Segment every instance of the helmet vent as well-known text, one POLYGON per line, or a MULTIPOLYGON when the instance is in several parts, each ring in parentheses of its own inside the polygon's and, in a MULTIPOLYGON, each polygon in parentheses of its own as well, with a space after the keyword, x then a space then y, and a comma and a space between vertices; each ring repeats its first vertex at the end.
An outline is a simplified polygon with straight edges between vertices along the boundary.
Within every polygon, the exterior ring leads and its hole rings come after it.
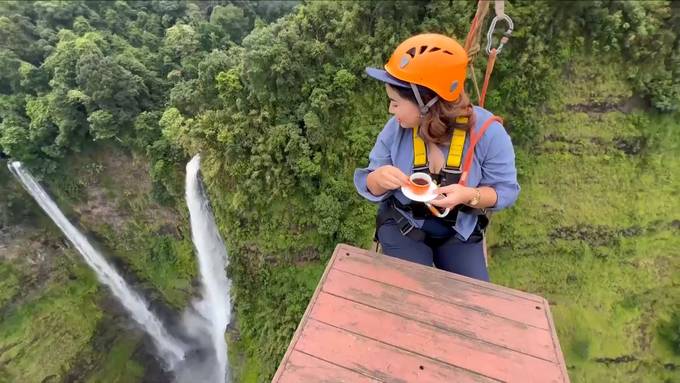
POLYGON ((412 57, 410 58, 414 58, 416 53, 415 47, 410 49, 406 52, 406 53, 412 57))
POLYGON ((419 53, 422 54, 427 50, 428 46, 421 46, 420 49, 419 53))
POLYGON ((451 55, 452 55, 454 54, 448 51, 449 50, 444 50, 443 53, 451 55))
POLYGON ((431 52, 435 52, 441 50, 441 48, 437 47, 433 47, 433 48, 428 51, 431 52))

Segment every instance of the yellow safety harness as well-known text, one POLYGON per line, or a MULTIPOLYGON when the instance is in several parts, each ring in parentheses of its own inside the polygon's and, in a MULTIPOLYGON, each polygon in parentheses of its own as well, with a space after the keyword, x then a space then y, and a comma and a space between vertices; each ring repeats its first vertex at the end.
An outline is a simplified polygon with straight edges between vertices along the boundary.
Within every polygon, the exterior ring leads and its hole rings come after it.
MULTIPOLYGON (((458 172, 461 169, 462 157, 467 131, 459 128, 455 128, 452 135, 449 152, 446 164, 446 170, 458 172)), ((428 163, 426 146, 424 141, 418 134, 418 128, 413 128, 413 139, 414 157, 413 161, 414 169, 421 169, 427 167, 428 163)))

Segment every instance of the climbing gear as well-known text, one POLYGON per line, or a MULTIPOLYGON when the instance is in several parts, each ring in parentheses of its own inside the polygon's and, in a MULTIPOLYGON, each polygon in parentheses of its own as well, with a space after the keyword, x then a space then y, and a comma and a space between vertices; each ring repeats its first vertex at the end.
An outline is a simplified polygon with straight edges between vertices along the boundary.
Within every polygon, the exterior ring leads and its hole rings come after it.
MULTIPOLYGON (((423 86, 433 91, 441 98, 448 101, 456 101, 462 91, 466 75, 468 60, 468 56, 463 47, 454 39, 440 34, 420 34, 411 37, 402 42, 395 50, 385 66, 386 72, 396 79, 409 83, 419 101, 420 99, 420 93, 415 85, 423 86)), ((431 106, 425 105, 418 101, 421 108, 431 106)))
POLYGON ((500 40, 498 48, 494 48, 497 54, 500 54, 504 46, 508 41, 514 29, 514 24, 511 18, 505 14, 501 16, 495 16, 492 20, 491 24, 487 33, 487 42, 486 51, 489 56, 492 51, 492 37, 495 30, 496 24, 499 20, 503 20, 508 24, 508 28, 503 34, 503 36, 500 40))
POLYGON ((479 106, 484 107, 490 79, 495 63, 496 59, 509 39, 514 29, 514 24, 512 20, 504 11, 504 2, 501 0, 496 0, 494 9, 496 15, 492 20, 489 28, 487 32, 487 43, 485 51, 489 55, 481 93, 476 81, 476 74, 473 63, 476 56, 480 49, 481 31, 481 27, 487 15, 490 2, 490 0, 479 0, 476 13, 465 41, 465 50, 470 58, 469 62, 473 83, 478 99, 479 106), (499 20, 505 21, 508 27, 501 38, 497 48, 492 48, 493 33, 495 32, 496 25, 499 20))
POLYGON ((488 40, 486 50, 489 56, 484 82, 479 100, 479 105, 483 107, 484 105, 490 79, 495 63, 497 57, 500 53, 503 47, 507 42, 513 30, 514 26, 512 21, 509 16, 503 14, 503 19, 508 24, 508 28, 501 39, 498 48, 491 48, 492 42, 492 35, 495 29, 496 23, 499 19, 499 16, 494 17, 488 32, 487 37, 488 40))
MULTIPOLYGON (((471 164, 471 158, 476 144, 487 129, 494 121, 502 123, 502 119, 497 116, 492 116, 484 122, 478 131, 472 129, 470 133, 470 147, 467 152, 466 158, 467 164, 461 162, 464 145, 467 135, 467 131, 459 128, 454 128, 451 139, 449 152, 445 168, 441 170, 445 173, 443 180, 440 175, 429 174, 436 182, 442 186, 459 183, 461 174, 468 171, 471 164), (461 163, 464 165, 461 171, 461 163)), ((424 140, 419 136, 417 127, 412 129, 412 136, 414 153, 413 168, 413 172, 425 172, 429 173, 427 151, 424 140)))
MULTIPOLYGON (((378 211, 376 218, 376 227, 374 235, 374 240, 376 243, 376 251, 378 251, 377 245, 379 244, 378 231, 382 225, 391 220, 397 224, 402 235, 406 236, 416 241, 422 241, 427 237, 427 233, 423 230, 416 227, 408 221, 408 220, 399 210, 410 213, 416 219, 438 219, 450 226, 455 225, 458 209, 451 219, 432 218, 432 216, 423 215, 419 216, 418 211, 422 212, 422 208, 423 204, 411 204, 405 205, 400 203, 396 198, 392 196, 382 203, 378 211)), ((473 240, 478 241, 483 239, 485 231, 489 223, 489 219, 486 215, 482 214, 478 216, 478 223, 469 240, 473 240), (480 237, 476 238, 471 237, 477 233, 480 237)), ((458 210, 468 213, 476 210, 465 206, 458 210)))
MULTIPOLYGON (((445 186, 458 183, 466 187, 468 173, 471 167, 475 147, 485 132, 494 121, 502 124, 502 119, 497 116, 490 116, 476 132, 473 128, 470 132, 470 140, 469 147, 463 159, 463 153, 464 146, 467 135, 467 131, 458 128, 454 129, 451 140, 446 166, 442 169, 440 174, 431 174, 428 166, 427 149, 424 141, 418 134, 418 129, 414 127, 412 136, 413 142, 414 156, 413 165, 413 172, 423 172, 429 174, 436 183, 440 186, 445 186)), ((458 206, 451 209, 450 213, 441 219, 455 223, 458 210, 463 209, 467 212, 481 215, 485 214, 483 210, 465 206, 458 206)), ((441 216, 431 211, 426 204, 418 203, 413 203, 414 208, 412 208, 414 217, 421 219, 428 216, 441 216)))
MULTIPOLYGON (((475 146, 493 122, 503 123, 499 116, 490 116, 475 133, 472 129, 470 136, 470 143, 460 169, 463 146, 467 132, 456 134, 454 130, 446 168, 442 170, 445 174, 441 186, 457 183, 465 186, 467 182, 467 175, 471 166, 475 146), (458 166, 450 168, 449 164, 458 166), (450 155, 453 150, 454 154, 450 155)), ((376 251, 378 251, 378 230, 387 220, 392 219, 397 223, 402 234, 418 241, 424 240, 426 233, 412 225, 397 208, 405 212, 409 212, 416 219, 432 218, 432 214, 424 203, 401 204, 393 195, 380 208, 376 217, 376 228, 374 236, 376 243, 376 251)), ((478 216, 478 224, 483 240, 485 240, 484 232, 489 223, 489 219, 484 209, 478 209, 465 205, 452 208, 449 214, 442 218, 438 218, 450 225, 455 225, 459 211, 478 216)), ((417 131, 413 128, 414 158, 414 171, 421 171, 429 173, 427 166, 427 156, 424 141, 417 135, 417 131)), ((485 261, 487 261, 486 245, 484 244, 485 261)))
POLYGON ((391 197, 381 206, 376 217, 376 228, 374 236, 374 240, 378 243, 378 231, 381 226, 389 220, 393 220, 397 224, 402 235, 406 236, 416 241, 423 241, 425 238, 425 233, 410 223, 407 218, 396 209, 397 205, 402 210, 408 211, 409 209, 406 205, 402 205, 396 198, 391 197))

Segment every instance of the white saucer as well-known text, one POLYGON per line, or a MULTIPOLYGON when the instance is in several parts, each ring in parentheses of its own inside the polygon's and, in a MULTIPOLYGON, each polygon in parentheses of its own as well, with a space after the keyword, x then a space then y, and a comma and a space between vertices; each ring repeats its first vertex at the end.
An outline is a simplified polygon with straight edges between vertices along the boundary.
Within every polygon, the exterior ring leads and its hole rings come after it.
POLYGON ((427 193, 423 194, 416 194, 411 191, 407 186, 402 186, 401 189, 402 193, 408 198, 414 201, 421 202, 428 202, 438 197, 440 195, 433 192, 437 187, 434 183, 431 183, 427 193))

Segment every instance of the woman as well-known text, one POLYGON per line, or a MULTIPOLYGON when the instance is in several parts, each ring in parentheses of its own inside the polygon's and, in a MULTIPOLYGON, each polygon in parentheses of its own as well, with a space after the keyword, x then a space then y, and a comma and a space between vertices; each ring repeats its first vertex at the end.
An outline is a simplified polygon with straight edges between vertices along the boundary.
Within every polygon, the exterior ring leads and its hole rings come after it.
POLYGON ((370 201, 380 203, 377 222, 377 237, 386 255, 438 268, 485 281, 489 280, 482 241, 486 224, 485 211, 497 211, 510 206, 516 201, 520 189, 517 181, 514 152, 510 138, 499 121, 487 110, 472 105, 463 89, 468 61, 466 51, 453 39, 439 34, 422 34, 411 37, 397 47, 384 69, 366 68, 367 75, 384 82, 390 100, 389 113, 393 115, 379 135, 370 155, 368 168, 355 170, 354 181, 359 194, 370 201), (439 186, 434 191, 439 197, 429 203, 442 209, 451 208, 449 214, 442 218, 424 204, 407 198, 401 188, 410 185, 409 176, 415 172, 428 172, 439 186))

